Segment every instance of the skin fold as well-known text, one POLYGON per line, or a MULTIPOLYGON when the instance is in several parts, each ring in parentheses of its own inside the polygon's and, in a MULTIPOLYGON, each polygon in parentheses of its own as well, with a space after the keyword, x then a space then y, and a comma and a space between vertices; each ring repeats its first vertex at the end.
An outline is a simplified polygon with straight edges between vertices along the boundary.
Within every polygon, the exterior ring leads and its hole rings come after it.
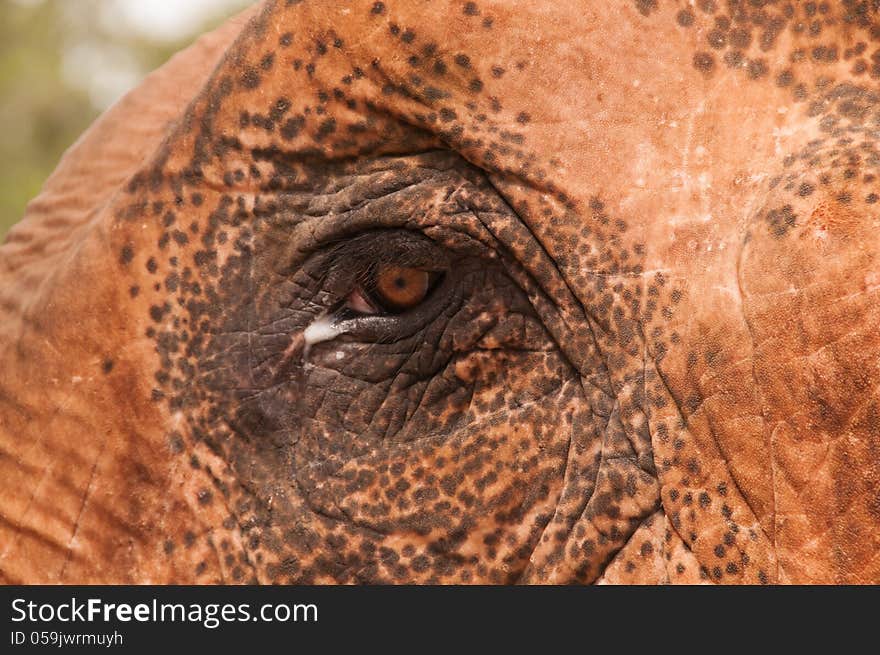
POLYGON ((71 148, 0 250, 0 581, 7 583, 880 583, 879 206, 880 10, 875 2, 735 0, 579 2, 277 2, 257 5, 179 54, 99 119, 71 148), (385 264, 431 270, 438 281, 420 305, 391 315, 352 317, 335 339, 306 339, 308 326, 336 313, 373 267, 385 264))

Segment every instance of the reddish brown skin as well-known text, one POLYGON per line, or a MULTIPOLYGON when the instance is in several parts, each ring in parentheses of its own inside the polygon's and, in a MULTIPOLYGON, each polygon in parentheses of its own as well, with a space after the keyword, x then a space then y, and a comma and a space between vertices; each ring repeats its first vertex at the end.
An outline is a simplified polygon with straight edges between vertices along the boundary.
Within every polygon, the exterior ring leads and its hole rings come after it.
POLYGON ((630 2, 459 2, 265 3, 246 12, 168 63, 99 120, 68 153, 0 252, 0 582, 265 583, 879 583, 880 579, 879 231, 880 12, 873 2, 638 1, 630 2), (401 316, 383 340, 357 331, 304 352, 302 331, 341 293, 350 268, 421 249, 448 269, 433 309, 401 316))

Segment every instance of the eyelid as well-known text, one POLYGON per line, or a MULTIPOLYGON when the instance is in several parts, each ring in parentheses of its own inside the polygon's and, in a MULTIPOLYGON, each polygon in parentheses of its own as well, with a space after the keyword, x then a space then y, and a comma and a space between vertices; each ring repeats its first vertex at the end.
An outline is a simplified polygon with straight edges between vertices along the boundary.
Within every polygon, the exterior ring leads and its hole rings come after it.
POLYGON ((408 337, 424 328, 440 314, 453 308, 461 302, 461 294, 456 275, 452 272, 441 280, 438 286, 422 304, 402 314, 358 314, 344 307, 338 308, 333 315, 332 322, 342 338, 346 338, 362 342, 389 343, 408 337))

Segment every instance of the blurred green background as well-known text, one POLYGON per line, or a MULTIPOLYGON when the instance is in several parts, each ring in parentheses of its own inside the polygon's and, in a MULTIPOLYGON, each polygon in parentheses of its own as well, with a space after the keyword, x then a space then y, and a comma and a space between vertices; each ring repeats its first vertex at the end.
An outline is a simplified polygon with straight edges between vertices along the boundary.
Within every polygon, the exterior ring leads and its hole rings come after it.
POLYGON ((0 242, 10 227, 21 218, 26 203, 37 194, 64 151, 95 118, 148 73, 201 34, 247 6, 252 0, 0 0, 0 163, 0 242))

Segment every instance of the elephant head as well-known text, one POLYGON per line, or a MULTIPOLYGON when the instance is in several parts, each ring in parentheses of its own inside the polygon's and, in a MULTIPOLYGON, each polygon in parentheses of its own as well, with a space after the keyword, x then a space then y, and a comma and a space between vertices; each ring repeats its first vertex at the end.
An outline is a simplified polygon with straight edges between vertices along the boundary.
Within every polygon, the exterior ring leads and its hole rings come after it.
POLYGON ((4 582, 292 582, 691 583, 880 582, 880 333, 880 183, 880 12, 869 3, 716 1, 540 2, 276 2, 257 6, 179 54, 99 119, 69 151, 0 250, 0 578, 4 582))

